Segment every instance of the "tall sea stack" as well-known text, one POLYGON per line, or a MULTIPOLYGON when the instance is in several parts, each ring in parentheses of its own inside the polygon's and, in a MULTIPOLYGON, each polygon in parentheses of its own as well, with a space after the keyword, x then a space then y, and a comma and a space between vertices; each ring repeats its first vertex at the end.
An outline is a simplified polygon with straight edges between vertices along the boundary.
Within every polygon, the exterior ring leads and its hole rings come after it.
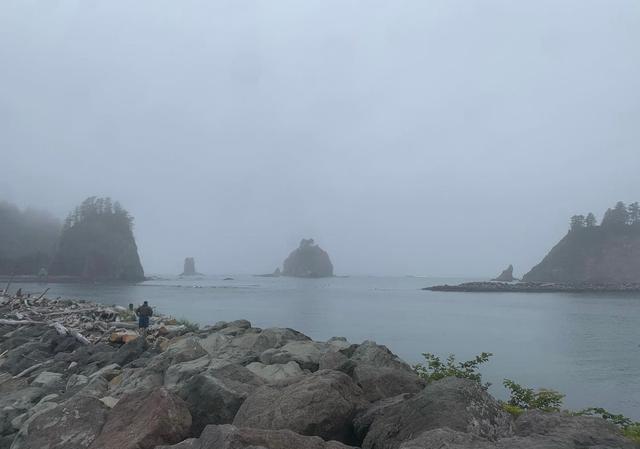
POLYGON ((287 276, 307 278, 333 277, 333 267, 328 254, 317 245, 315 243, 313 239, 302 239, 298 248, 291 253, 284 262, 283 266, 282 275, 287 276))
POLYGON ((183 271, 182 276, 194 276, 199 275, 195 268, 195 261, 193 257, 187 257, 184 261, 184 267, 183 271))
POLYGON ((116 202, 112 204, 111 199, 90 197, 72 212, 65 221, 58 245, 49 271, 49 275, 70 276, 92 281, 97 280, 139 281, 144 280, 144 272, 141 265, 134 236, 132 230, 133 217, 116 202))

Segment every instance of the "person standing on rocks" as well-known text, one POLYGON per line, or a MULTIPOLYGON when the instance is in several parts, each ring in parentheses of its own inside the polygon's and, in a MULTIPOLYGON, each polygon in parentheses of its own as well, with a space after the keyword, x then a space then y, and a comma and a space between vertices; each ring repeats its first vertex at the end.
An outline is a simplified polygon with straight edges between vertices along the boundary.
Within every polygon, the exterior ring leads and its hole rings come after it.
POLYGON ((135 311, 136 315, 139 320, 139 328, 144 330, 148 329, 150 317, 154 314, 152 308, 148 305, 148 301, 144 301, 142 306, 138 307, 135 311))

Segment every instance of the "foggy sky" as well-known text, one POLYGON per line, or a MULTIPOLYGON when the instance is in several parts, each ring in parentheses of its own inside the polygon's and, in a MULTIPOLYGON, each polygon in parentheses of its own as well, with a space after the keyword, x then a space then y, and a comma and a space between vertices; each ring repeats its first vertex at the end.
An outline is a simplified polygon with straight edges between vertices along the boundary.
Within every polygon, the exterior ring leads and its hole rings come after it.
POLYGON ((150 1, 3 0, 0 9, 0 200, 46 209, 61 217, 89 195, 109 196, 120 201, 135 217, 135 233, 146 273, 180 273, 184 256, 195 256, 198 270, 209 274, 271 272, 303 237, 312 237, 329 252, 338 274, 415 274, 441 276, 493 276, 511 262, 519 275, 531 268, 567 230, 569 215, 593 211, 598 217, 616 201, 640 201, 640 3, 635 0, 460 1, 448 0, 383 1, 311 0, 150 1))

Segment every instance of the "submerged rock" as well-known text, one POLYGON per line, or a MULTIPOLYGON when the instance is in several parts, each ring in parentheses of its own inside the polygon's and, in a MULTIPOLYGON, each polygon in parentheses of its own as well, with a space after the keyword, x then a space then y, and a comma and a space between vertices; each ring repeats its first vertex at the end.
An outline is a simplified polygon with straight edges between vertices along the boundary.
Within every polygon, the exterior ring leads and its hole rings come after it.
POLYGON ((284 262, 283 266, 282 275, 287 276, 308 278, 333 277, 333 267, 328 254, 317 245, 315 243, 313 239, 302 239, 298 248, 291 253, 284 262))

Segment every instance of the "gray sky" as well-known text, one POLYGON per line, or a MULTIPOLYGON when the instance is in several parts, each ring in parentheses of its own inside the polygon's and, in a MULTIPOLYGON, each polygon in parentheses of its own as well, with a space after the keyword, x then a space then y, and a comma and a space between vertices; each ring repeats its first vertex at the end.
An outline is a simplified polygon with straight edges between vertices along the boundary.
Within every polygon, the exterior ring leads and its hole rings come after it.
POLYGON ((50 210, 61 217, 87 196, 104 195, 119 200, 136 218, 135 232, 146 272, 180 273, 184 256, 195 256, 199 271, 210 273, 273 271, 302 237, 313 237, 330 253, 338 274, 494 275, 511 262, 519 275, 533 266, 566 231, 569 215, 594 211, 597 216, 618 200, 640 200, 640 4, 637 0, 424 1, 273 0, 255 1, 162 1, 4 0, 0 5, 0 199, 50 210))

